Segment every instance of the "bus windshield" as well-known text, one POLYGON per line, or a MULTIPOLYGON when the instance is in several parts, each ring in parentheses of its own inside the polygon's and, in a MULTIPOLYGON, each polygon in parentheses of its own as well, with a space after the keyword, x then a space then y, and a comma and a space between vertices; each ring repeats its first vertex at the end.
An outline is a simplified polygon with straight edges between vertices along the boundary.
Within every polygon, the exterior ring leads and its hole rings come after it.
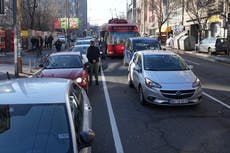
POLYGON ((136 37, 140 35, 138 34, 140 33, 131 31, 129 32, 109 32, 107 39, 107 44, 110 45, 123 45, 125 44, 125 40, 131 37, 136 37))

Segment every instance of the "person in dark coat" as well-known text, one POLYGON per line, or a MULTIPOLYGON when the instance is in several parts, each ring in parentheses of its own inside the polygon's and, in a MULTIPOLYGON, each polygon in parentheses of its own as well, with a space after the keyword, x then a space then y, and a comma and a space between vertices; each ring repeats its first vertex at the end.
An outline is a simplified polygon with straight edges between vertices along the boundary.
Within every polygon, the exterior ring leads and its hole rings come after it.
POLYGON ((54 45, 55 45, 56 49, 57 52, 61 51, 62 41, 61 43, 60 39, 57 39, 57 40, 54 45))
POLYGON ((92 83, 92 76, 93 72, 95 76, 96 85, 99 85, 98 80, 99 63, 100 59, 100 52, 98 47, 95 47, 95 43, 92 39, 90 42, 90 46, 87 50, 87 54, 86 55, 88 59, 90 68, 89 77, 89 82, 90 80, 89 84, 91 85, 92 83))

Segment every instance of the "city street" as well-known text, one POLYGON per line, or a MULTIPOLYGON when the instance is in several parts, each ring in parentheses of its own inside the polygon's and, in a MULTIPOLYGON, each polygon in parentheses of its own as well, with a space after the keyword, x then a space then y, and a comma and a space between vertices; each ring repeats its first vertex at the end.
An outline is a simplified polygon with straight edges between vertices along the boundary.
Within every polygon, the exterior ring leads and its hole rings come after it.
POLYGON ((117 152, 122 153, 178 153, 230 153, 230 147, 228 144, 230 136, 230 76, 230 65, 217 62, 213 62, 199 58, 186 54, 181 54, 189 65, 193 65, 193 71, 201 80, 203 87, 203 98, 201 104, 196 106, 180 107, 161 107, 153 105, 142 106, 139 102, 137 92, 134 88, 130 88, 127 83, 127 67, 122 65, 122 59, 109 59, 103 60, 103 69, 104 77, 100 76, 100 86, 92 85, 89 90, 89 98, 93 107, 93 128, 96 132, 96 136, 93 145, 93 153, 102 153, 100 152, 113 153, 117 152))

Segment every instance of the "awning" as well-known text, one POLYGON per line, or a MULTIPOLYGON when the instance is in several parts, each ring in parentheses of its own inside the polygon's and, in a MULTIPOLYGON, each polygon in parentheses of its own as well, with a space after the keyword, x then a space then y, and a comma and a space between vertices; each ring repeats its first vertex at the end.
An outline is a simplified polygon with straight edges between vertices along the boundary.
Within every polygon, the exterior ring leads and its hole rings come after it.
MULTIPOLYGON (((169 26, 163 25, 161 28, 161 32, 170 32, 171 30, 171 26, 169 26)), ((156 33, 159 33, 159 28, 157 28, 156 31, 156 33)))

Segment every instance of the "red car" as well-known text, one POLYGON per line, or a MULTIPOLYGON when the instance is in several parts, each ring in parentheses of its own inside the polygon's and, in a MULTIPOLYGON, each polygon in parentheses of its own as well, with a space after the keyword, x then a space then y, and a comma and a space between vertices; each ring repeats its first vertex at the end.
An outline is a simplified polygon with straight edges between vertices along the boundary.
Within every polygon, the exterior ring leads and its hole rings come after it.
POLYGON ((44 68, 43 69, 40 74, 40 77, 45 77, 60 78, 64 78, 74 80, 83 88, 84 88, 87 93, 88 91, 88 74, 87 67, 83 64, 81 55, 77 52, 60 52, 56 53, 53 53, 49 56, 47 61, 43 64, 39 66, 41 66, 44 68))

